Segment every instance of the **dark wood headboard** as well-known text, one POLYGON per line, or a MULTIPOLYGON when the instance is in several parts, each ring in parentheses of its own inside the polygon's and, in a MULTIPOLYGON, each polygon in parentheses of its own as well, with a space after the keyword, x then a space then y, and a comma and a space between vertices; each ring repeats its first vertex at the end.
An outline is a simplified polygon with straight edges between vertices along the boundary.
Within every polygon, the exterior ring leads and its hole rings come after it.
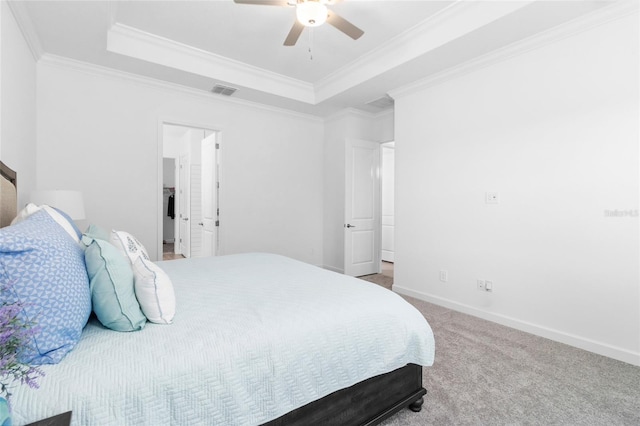
POLYGON ((8 226, 17 213, 17 173, 2 162, 0 162, 0 227, 8 226))

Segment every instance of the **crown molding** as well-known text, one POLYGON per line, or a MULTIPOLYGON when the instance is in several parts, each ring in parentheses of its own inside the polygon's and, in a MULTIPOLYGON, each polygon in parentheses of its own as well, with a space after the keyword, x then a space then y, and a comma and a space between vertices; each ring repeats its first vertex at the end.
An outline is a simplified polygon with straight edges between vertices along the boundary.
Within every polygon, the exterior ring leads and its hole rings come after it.
POLYGON ((609 4, 575 19, 486 54, 451 68, 400 87, 389 92, 390 96, 395 99, 453 80, 481 69, 510 59, 552 44, 564 39, 583 32, 611 21, 625 17, 638 11, 638 3, 634 0, 614 0, 609 4))
POLYGON ((120 54, 223 81, 310 104, 315 104, 315 92, 312 84, 304 81, 292 78, 200 49, 131 27, 116 22, 108 31, 107 40, 107 51, 120 54))
POLYGON ((325 123, 329 123, 354 116, 358 116, 362 118, 373 118, 373 114, 369 113, 368 112, 351 107, 349 107, 338 111, 324 118, 325 123))
POLYGON ((356 117, 368 119, 380 119, 385 118, 389 115, 394 115, 394 108, 389 109, 379 112, 374 113, 366 111, 351 107, 349 107, 336 112, 324 118, 326 124, 328 123, 342 119, 352 117, 356 117))
POLYGON ((386 118, 386 116, 390 116, 389 115, 393 117, 395 114, 395 110, 394 108, 390 108, 374 114, 373 117, 373 118, 378 119, 386 118))
POLYGON ((319 123, 323 123, 325 119, 317 116, 255 102, 234 98, 221 97, 208 92, 181 85, 110 68, 80 61, 56 55, 45 53, 41 58, 37 65, 53 66, 65 70, 69 70, 82 73, 93 76, 104 77, 119 81, 124 81, 145 87, 167 91, 176 94, 186 95, 201 101, 204 101, 216 104, 225 103, 265 111, 279 113, 306 120, 319 123))
POLYGON ((39 38, 26 9, 26 2, 22 1, 6 1, 28 46, 35 61, 39 61, 44 54, 44 52, 39 38))
POLYGON ((458 37, 507 15, 530 4, 533 1, 501 2, 482 2, 459 0, 444 8, 437 13, 371 51, 332 73, 315 84, 317 102, 325 100, 381 74, 397 67, 445 44, 458 37))
POLYGON ((530 4, 532 0, 512 2, 482 2, 458 0, 427 19, 315 83, 295 79, 181 43, 119 23, 112 25, 108 32, 107 50, 116 53, 196 74, 314 105, 319 103, 399 66, 447 43, 452 40, 530 4))

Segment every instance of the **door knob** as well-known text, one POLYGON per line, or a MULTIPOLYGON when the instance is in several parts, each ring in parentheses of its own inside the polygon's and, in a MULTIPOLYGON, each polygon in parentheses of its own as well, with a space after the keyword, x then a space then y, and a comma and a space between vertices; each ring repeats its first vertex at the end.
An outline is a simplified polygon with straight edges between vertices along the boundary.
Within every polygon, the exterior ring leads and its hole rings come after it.
POLYGON ((350 224, 346 224, 345 227, 348 228, 355 228, 356 226, 350 224))
POLYGON ((203 222, 199 222, 198 224, 199 226, 203 226, 204 225, 203 222))
POLYGON ((190 218, 184 218, 181 220, 186 221, 190 220, 188 219, 190 218))

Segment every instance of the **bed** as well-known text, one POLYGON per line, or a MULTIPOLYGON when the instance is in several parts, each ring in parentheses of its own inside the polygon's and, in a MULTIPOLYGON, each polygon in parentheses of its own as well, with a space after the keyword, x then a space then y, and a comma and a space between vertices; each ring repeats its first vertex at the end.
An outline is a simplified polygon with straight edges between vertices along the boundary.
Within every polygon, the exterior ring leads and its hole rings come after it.
MULTIPOLYGON (((434 357, 434 341, 432 331, 422 315, 399 296, 381 287, 281 256, 263 253, 246 254, 156 262, 170 278, 175 290, 176 314, 172 324, 147 323, 141 331, 119 332, 107 329, 93 316, 89 318, 75 347, 56 364, 40 366, 45 373, 38 390, 20 385, 12 395, 14 424, 21 425, 72 410, 73 425, 374 425, 403 408, 420 411, 426 392, 422 385, 422 366, 432 365, 434 357)), ((0 207, 16 201, 5 185, 0 193, 0 207)), ((15 174, 2 172, 3 180, 15 186, 15 174)))

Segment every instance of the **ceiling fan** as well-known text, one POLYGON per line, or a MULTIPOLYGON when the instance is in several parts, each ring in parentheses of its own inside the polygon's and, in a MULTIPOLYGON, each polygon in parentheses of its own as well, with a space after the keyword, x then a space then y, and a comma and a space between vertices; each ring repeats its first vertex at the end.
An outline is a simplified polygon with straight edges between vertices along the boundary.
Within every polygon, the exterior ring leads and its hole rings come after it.
POLYGON ((336 0, 234 0, 235 3, 240 4, 265 5, 272 6, 290 6, 296 8, 296 16, 297 18, 284 42, 284 46, 291 46, 295 45, 302 32, 305 27, 312 27, 319 26, 326 22, 350 37, 355 40, 365 33, 357 27, 331 10, 328 9, 327 5, 333 4, 336 0))

